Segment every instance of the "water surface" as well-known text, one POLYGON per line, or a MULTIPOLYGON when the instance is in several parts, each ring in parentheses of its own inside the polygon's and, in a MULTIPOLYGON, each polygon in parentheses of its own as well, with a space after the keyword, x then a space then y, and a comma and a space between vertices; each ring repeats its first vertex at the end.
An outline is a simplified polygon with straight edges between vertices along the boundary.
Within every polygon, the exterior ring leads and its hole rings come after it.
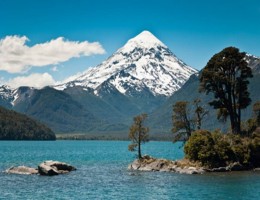
MULTIPOLYGON (((49 141, 45 142, 37 141, 0 141, 0 199, 182 199, 186 200, 193 199, 231 199, 246 199, 244 200, 258 199, 260 195, 260 173, 254 172, 219 173, 199 175, 186 175, 164 172, 132 172, 127 170, 127 166, 134 158, 133 153, 127 151, 128 142, 116 141, 49 141), (7 168, 20 165, 35 166, 45 160, 55 160, 67 162, 77 167, 78 170, 66 175, 48 177, 33 175, 9 175, 2 172, 7 168)), ((179 159, 183 157, 183 151, 179 144, 173 144, 170 142, 149 142, 143 146, 143 153, 151 155, 155 157, 161 157, 171 159, 179 159)))

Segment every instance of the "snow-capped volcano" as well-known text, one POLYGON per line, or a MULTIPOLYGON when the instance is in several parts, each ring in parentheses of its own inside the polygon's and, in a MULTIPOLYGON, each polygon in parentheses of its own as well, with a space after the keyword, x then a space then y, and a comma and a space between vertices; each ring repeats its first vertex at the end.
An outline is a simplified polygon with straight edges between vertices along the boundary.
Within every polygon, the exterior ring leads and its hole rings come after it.
POLYGON ((93 68, 91 68, 81 75, 73 80, 69 82, 55 86, 54 88, 61 90, 69 87, 78 86, 82 86, 88 88, 92 88, 97 95, 102 88, 102 85, 106 85, 114 86, 121 94, 130 95, 132 91, 141 91, 144 89, 148 89, 154 95, 170 96, 182 86, 192 74, 196 73, 197 71, 187 65, 173 54, 166 45, 156 38, 153 34, 148 31, 144 31, 127 42, 123 47, 118 50, 110 57, 99 65, 93 68))

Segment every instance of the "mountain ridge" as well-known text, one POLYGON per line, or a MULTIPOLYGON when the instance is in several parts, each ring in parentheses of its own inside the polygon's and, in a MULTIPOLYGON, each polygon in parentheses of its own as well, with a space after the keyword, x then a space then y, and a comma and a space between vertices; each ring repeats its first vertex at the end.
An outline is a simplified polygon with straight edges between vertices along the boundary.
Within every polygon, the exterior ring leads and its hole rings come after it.
MULTIPOLYGON (((190 67, 178 58, 159 40, 149 32, 145 31, 131 39, 106 60, 96 67, 88 69, 86 72, 65 83, 40 89, 28 87, 22 87, 15 89, 5 86, 0 86, 0 105, 26 114, 44 123, 58 133, 81 133, 86 132, 91 133, 112 131, 127 132, 132 121, 133 116, 143 113, 148 113, 149 117, 147 121, 150 125, 153 133, 158 132, 168 132, 171 128, 171 120, 172 104, 178 100, 192 101, 197 96, 205 99, 210 98, 205 96, 197 94, 198 76, 198 71, 190 67)), ((253 70, 254 74, 260 74, 260 58, 247 54, 246 59, 253 70)), ((258 94, 255 90, 252 84, 258 84, 258 79, 255 77, 250 86, 254 100, 258 98, 258 94)), ((217 123, 212 121, 206 125, 213 128, 217 123)))

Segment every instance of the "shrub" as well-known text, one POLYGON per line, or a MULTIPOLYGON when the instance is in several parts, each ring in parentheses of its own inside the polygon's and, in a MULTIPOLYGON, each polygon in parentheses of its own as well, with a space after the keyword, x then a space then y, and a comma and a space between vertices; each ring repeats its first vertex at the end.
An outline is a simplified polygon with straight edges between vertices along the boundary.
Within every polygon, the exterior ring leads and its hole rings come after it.
POLYGON ((213 132, 212 135, 215 145, 214 143, 214 151, 216 152, 217 156, 217 157, 216 161, 218 166, 225 166, 234 160, 233 158, 235 157, 230 144, 229 139, 227 136, 222 133, 218 131, 219 132, 213 132))
POLYGON ((198 130, 194 132, 193 132, 191 136, 187 142, 184 147, 184 150, 187 158, 193 161, 198 161, 202 163, 202 165, 206 166, 213 167, 217 164, 216 160, 218 159, 218 156, 216 152, 214 147, 215 143, 211 133, 209 131, 203 130, 198 130))
POLYGON ((250 151, 250 161, 253 165, 255 167, 260 167, 260 127, 258 127, 254 133, 252 135, 252 139, 249 147, 250 151))
POLYGON ((233 151, 233 155, 230 159, 231 161, 238 162, 243 165, 244 165, 248 166, 250 163, 250 151, 249 147, 250 141, 248 137, 242 138, 242 137, 238 135, 231 134, 229 135, 228 135, 232 151, 233 151))
POLYGON ((210 167, 215 167, 226 166, 231 163, 238 162, 244 166, 249 167, 260 167, 260 127, 258 127, 251 137, 242 137, 238 135, 230 134, 223 134, 218 131, 211 133, 205 130, 200 130, 193 132, 191 136, 185 145, 184 150, 187 158, 192 161, 200 162, 203 166, 210 167))

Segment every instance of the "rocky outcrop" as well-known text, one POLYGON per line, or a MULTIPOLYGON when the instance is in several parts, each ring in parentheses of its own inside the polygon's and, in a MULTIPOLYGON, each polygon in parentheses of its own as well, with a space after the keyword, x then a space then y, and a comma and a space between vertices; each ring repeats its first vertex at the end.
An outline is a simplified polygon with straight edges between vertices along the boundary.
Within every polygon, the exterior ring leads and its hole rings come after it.
POLYGON ((25 175, 36 174, 50 176, 68 173, 71 171, 77 170, 76 169, 76 168, 66 163, 57 161, 46 161, 38 165, 38 169, 33 168, 25 166, 12 167, 6 170, 5 172, 11 174, 23 174, 25 175))
MULTIPOLYGON (((199 164, 191 162, 188 160, 182 159, 184 160, 171 161, 173 160, 159 159, 153 158, 147 155, 146 155, 141 159, 137 159, 132 162, 128 167, 128 170, 149 171, 171 172, 173 172, 183 174, 201 174, 205 172, 222 172, 237 171, 252 170, 252 168, 249 168, 242 165, 238 162, 236 162, 232 163, 227 166, 220 167, 216 168, 201 167, 199 164)), ((259 171, 260 169, 260 168, 255 168, 254 171, 259 171)))
POLYGON ((52 176, 55 175, 64 174, 74 170, 76 170, 76 168, 66 163, 57 161, 46 161, 42 163, 38 166, 38 168, 39 174, 42 175, 52 176))
POLYGON ((191 163, 186 163, 183 161, 174 161, 163 159, 157 159, 146 155, 142 159, 138 159, 134 160, 134 162, 128 166, 129 171, 130 170, 149 171, 172 172, 184 174, 201 174, 205 172, 205 171, 202 167, 198 167, 190 164, 191 163))
POLYGON ((12 167, 6 170, 5 172, 9 174, 26 174, 24 175, 38 174, 38 170, 37 169, 25 166, 19 166, 17 167, 12 167))

